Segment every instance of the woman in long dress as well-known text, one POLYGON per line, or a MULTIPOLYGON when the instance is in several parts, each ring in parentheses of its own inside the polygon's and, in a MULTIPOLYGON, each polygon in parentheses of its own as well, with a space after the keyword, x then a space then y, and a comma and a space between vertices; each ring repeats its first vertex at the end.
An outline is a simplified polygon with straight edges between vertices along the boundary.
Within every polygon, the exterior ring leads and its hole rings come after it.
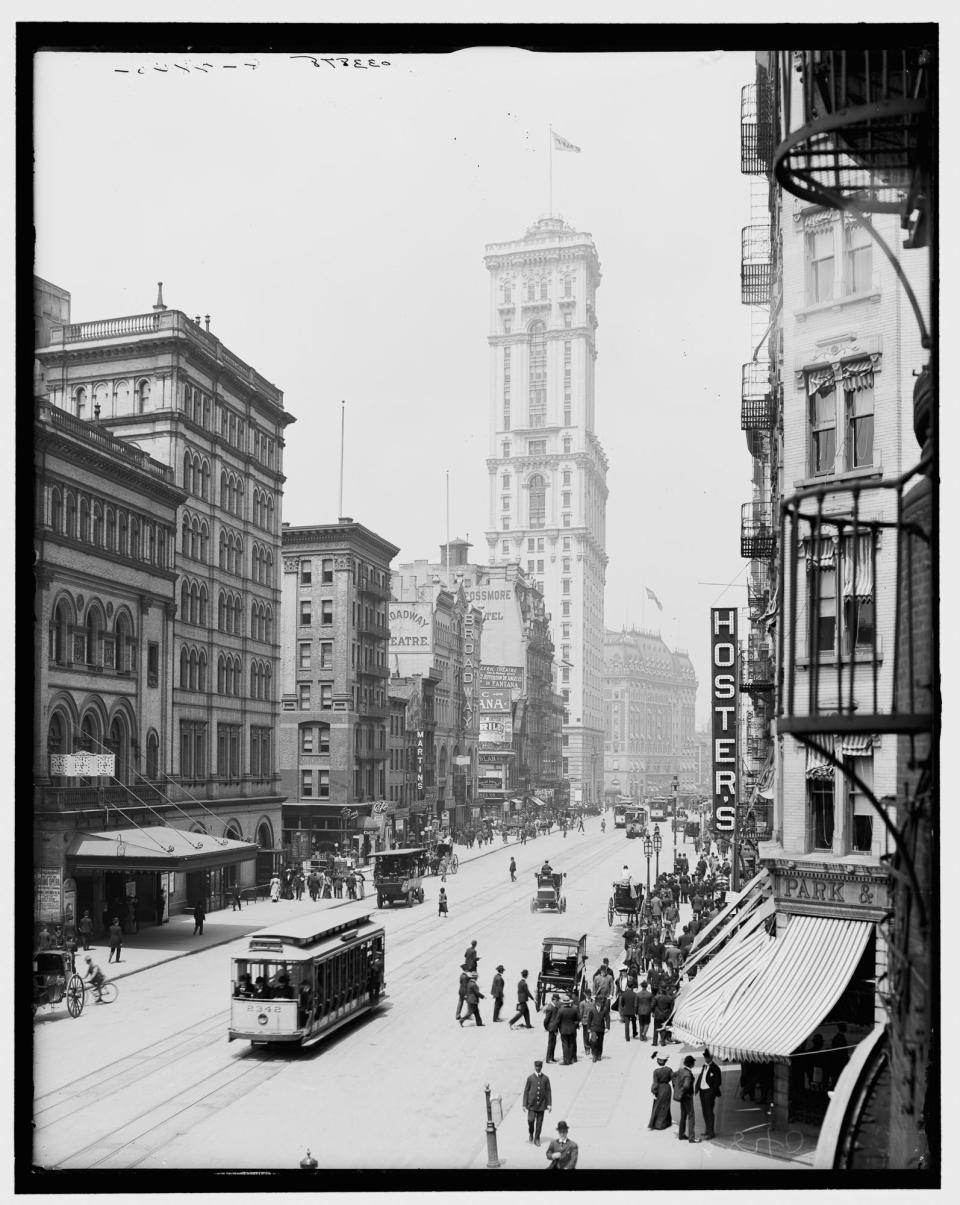
POLYGON ((281 884, 278 876, 274 875, 271 880, 270 885, 270 894, 272 902, 277 902, 280 896, 281 884))
POLYGON ((654 1101, 648 1128, 659 1130, 669 1128, 672 1124, 672 1113, 671 1109, 672 1093, 672 1072, 667 1065, 667 1055, 656 1055, 657 1066, 654 1071, 651 1090, 654 1096, 654 1101))

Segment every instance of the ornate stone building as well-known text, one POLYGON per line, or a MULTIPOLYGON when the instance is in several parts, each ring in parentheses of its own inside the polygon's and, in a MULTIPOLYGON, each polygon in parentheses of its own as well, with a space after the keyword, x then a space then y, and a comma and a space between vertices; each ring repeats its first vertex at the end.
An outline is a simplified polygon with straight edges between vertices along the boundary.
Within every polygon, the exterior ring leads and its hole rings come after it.
POLYGON ((558 645, 564 715, 563 776, 570 781, 571 803, 597 803, 602 795, 604 739, 602 701, 606 481, 607 459, 595 432, 596 291, 602 275, 592 236, 575 230, 558 217, 536 221, 521 240, 487 245, 485 262, 491 278, 490 335, 491 368, 488 549, 490 565, 519 562, 543 593, 558 645))

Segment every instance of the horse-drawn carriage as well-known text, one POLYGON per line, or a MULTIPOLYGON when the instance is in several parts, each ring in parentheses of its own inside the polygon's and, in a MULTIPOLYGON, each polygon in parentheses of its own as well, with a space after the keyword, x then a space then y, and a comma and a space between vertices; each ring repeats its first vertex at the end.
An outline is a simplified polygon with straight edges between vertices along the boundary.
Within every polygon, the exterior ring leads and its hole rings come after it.
POLYGON ((607 911, 608 925, 612 926, 615 914, 619 922, 622 921, 633 925, 637 924, 643 899, 642 890, 630 882, 622 880, 613 883, 607 911))
POLYGON ((537 889, 535 896, 530 900, 530 908, 531 912, 547 910, 561 912, 566 911, 566 899, 561 890, 566 873, 541 870, 536 873, 537 889))
POLYGON ((457 874, 459 860, 451 841, 440 841, 427 850, 427 865, 429 872, 434 875, 451 874, 457 874))
POLYGON ((536 991, 536 1004, 539 1009, 549 994, 556 992, 565 994, 578 1002, 583 998, 586 985, 586 934, 579 937, 548 937, 543 939, 541 969, 538 975, 536 991))
POLYGON ((33 1014, 45 1004, 58 1004, 65 1000, 69 1015, 75 1018, 80 1016, 85 1002, 85 986, 81 976, 77 973, 74 952, 69 949, 43 949, 34 954, 33 991, 33 1014))

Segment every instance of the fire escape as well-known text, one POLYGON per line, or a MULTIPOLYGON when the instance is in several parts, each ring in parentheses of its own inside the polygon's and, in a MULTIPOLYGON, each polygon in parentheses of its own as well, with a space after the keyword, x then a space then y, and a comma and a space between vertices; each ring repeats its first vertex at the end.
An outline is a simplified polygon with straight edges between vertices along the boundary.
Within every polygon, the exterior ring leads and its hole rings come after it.
POLYGON ((886 830, 892 852, 888 859, 894 906, 884 930, 888 949, 887 981, 878 984, 891 1018, 886 1035, 874 1045, 843 1124, 831 1166, 935 1169, 938 1164, 935 1086, 931 1088, 931 1069, 940 1063, 930 1018, 939 970, 934 955, 938 932, 935 834, 938 827, 938 605, 935 576, 938 559, 938 463, 935 355, 920 307, 898 260, 870 222, 871 214, 900 214, 906 249, 935 246, 933 56, 927 47, 905 49, 792 51, 769 55, 757 78, 769 74, 777 86, 784 133, 773 153, 773 175, 783 190, 809 202, 838 210, 866 229, 890 263, 913 310, 928 361, 918 367, 914 398, 914 428, 920 451, 912 468, 898 477, 875 482, 836 482, 803 490, 782 502, 779 517, 783 622, 778 623, 778 659, 782 676, 777 701, 777 731, 791 734, 863 791, 886 830), (849 601, 867 597, 894 611, 894 648, 882 648, 872 619, 861 639, 839 641, 821 664, 823 600, 817 596, 822 575, 802 568, 823 563, 828 557, 849 601), (877 733, 898 743, 897 798, 878 800, 838 753, 846 741, 867 738, 877 733), (881 591, 876 580, 876 550, 880 541, 896 553, 896 581, 881 591))

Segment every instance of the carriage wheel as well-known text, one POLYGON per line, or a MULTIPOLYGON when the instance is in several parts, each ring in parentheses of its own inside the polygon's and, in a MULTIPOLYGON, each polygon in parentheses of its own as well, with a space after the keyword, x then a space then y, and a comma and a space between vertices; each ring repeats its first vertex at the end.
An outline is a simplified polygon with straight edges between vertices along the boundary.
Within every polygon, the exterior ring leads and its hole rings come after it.
POLYGON ((113 1002, 117 999, 118 993, 118 989, 115 983, 111 982, 105 982, 101 987, 101 998, 104 1003, 108 1004, 113 1002))
POLYGON ((418 892, 418 900, 421 905, 424 901, 425 896, 423 888, 421 887, 418 892))
POLYGON ((459 861, 458 856, 454 853, 451 858, 449 870, 450 869, 452 873, 456 874, 458 869, 459 861))
POLYGON ((608 908, 607 912, 608 920, 608 926, 612 926, 614 913, 614 907, 612 899, 608 903, 608 908))
POLYGON ((79 976, 74 974, 68 980, 65 991, 65 997, 69 1014, 74 1018, 79 1017, 83 1009, 85 1000, 85 990, 83 982, 79 976))
POLYGON ((559 911, 563 913, 566 909, 566 901, 565 897, 561 897, 559 911))
POLYGON ((378 909, 382 909, 384 905, 383 896, 379 894, 377 896, 377 905, 378 909))

